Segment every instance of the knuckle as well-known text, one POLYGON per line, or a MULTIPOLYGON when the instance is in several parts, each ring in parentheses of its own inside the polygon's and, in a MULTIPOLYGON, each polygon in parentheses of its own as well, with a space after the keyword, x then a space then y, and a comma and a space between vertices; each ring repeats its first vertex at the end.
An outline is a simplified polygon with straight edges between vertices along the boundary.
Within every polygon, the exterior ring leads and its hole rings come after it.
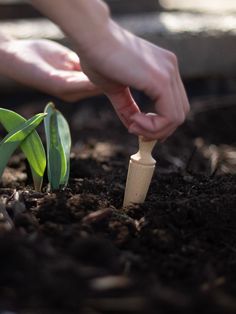
POLYGON ((167 56, 167 58, 172 65, 176 68, 178 67, 178 60, 176 55, 172 52, 168 51, 167 56))
POLYGON ((160 86, 162 89, 166 86, 171 85, 172 77, 171 73, 167 71, 162 71, 161 75, 160 73, 159 82, 160 86))

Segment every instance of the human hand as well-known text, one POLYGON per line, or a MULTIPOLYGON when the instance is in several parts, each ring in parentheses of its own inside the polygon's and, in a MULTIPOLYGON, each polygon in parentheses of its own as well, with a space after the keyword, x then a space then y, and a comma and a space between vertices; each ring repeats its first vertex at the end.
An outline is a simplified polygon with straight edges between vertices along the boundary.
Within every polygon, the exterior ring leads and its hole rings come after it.
POLYGON ((94 84, 100 87, 109 98, 121 120, 131 133, 142 136, 147 139, 156 139, 162 142, 171 135, 180 124, 182 124, 189 110, 189 104, 183 84, 180 77, 177 60, 174 54, 150 43, 126 31, 110 20, 109 25, 95 43, 88 44, 86 50, 80 54, 81 63, 83 70, 94 84), (132 87, 143 92, 152 99, 154 103, 155 115, 148 115, 141 113, 130 93, 129 87, 132 87))
POLYGON ((7 40, 0 44, 0 54, 1 58, 0 69, 0 73, 17 81, 55 96, 67 101, 76 101, 86 97, 96 95, 101 93, 98 87, 95 86, 81 70, 79 58, 76 53, 57 43, 47 40, 7 40))

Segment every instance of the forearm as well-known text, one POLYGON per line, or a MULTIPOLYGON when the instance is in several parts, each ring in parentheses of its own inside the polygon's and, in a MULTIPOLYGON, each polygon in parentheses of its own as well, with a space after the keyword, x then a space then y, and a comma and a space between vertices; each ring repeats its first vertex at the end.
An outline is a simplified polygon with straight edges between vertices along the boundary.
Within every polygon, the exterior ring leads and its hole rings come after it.
POLYGON ((32 4, 53 21, 61 27, 61 28, 74 42, 79 50, 86 50, 91 43, 96 44, 100 37, 102 37, 106 30, 110 16, 108 7, 103 1, 99 0, 67 0, 69 1, 61 0, 52 1, 44 0, 31 0, 32 4))

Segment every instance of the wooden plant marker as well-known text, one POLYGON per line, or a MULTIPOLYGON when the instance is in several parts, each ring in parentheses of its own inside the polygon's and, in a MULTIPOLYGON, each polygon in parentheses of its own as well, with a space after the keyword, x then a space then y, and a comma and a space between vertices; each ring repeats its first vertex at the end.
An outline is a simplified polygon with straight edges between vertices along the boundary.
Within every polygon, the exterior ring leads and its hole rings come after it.
POLYGON ((125 194, 124 198, 123 207, 131 205, 134 203, 143 203, 145 200, 151 181, 154 172, 156 161, 152 156, 152 151, 156 143, 156 140, 152 141, 145 141, 139 136, 139 151, 135 154, 130 157, 129 166, 126 184, 125 194))

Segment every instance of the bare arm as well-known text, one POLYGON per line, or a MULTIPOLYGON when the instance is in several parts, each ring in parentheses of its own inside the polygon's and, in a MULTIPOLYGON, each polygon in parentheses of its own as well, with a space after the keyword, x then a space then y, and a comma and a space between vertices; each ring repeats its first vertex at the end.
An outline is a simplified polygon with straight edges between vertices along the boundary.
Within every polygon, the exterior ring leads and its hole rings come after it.
POLYGON ((31 0, 32 4, 47 16, 58 25, 59 25, 64 32, 75 42, 79 50, 90 48, 90 44, 95 44, 100 38, 107 31, 110 15, 108 7, 105 3, 99 0, 54 0, 50 1, 46 0, 31 0))
MULTIPOLYGON (((57 43, 46 40, 18 40, 8 36, 0 32, 0 75, 6 76, 19 82, 60 98, 67 101, 76 101, 88 97, 100 94, 101 90, 91 82, 85 74, 81 70, 80 60, 77 54, 65 47, 57 43)), ((62 24, 69 25, 68 29, 72 30, 76 23, 67 23, 75 16, 68 16, 64 6, 61 5, 62 11, 58 10, 56 14, 57 19, 62 20, 62 24), (64 16, 64 19, 61 18, 60 14, 64 16)), ((56 5, 54 1, 42 1, 42 8, 45 8, 47 12, 55 11, 52 5, 56 5)), ((68 6, 68 15, 78 10, 73 4, 73 1, 68 1, 73 6, 68 6)), ((84 21, 83 16, 87 16, 86 9, 86 5, 83 10, 80 6, 81 18, 80 22, 84 21)), ((57 0, 59 8, 61 3, 66 3, 67 1, 57 0)), ((73 30, 72 32, 78 35, 78 31, 73 30)), ((84 33, 79 36, 83 40, 84 33)), ((40 1, 35 1, 35 4, 40 1)), ((94 21, 96 20, 91 16, 94 21)))
POLYGON ((0 32, 0 75, 2 75, 15 80, 21 83, 55 96, 67 101, 75 101, 102 93, 88 78, 81 70, 80 61, 78 55, 69 49, 57 43, 47 40, 32 40, 28 39, 24 40, 20 40, 12 38, 0 32))
POLYGON ((130 132, 143 136, 148 139, 157 139, 162 141, 172 134, 177 127, 184 121, 189 109, 189 104, 179 72, 177 60, 174 54, 150 43, 132 34, 121 27, 111 19, 108 8, 102 0, 58 0, 54 1, 42 0, 30 0, 34 5, 56 23, 60 26, 63 31, 72 39, 79 54, 83 71, 95 85, 99 86, 104 93, 108 96, 118 115, 130 132), (154 102, 154 110, 157 115, 147 115, 141 112, 130 94, 129 87, 133 87, 147 94, 154 102))

